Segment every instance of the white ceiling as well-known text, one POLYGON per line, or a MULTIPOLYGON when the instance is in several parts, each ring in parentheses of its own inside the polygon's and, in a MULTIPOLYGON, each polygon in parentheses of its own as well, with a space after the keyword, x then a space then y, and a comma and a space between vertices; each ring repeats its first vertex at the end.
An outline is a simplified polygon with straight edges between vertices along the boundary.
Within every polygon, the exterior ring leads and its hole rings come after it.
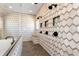
POLYGON ((41 8, 42 4, 42 3, 35 4, 31 3, 0 3, 0 13, 3 14, 14 12, 24 13, 34 15, 36 15, 40 8, 41 8), (10 8, 9 9, 9 7, 10 7, 10 8))

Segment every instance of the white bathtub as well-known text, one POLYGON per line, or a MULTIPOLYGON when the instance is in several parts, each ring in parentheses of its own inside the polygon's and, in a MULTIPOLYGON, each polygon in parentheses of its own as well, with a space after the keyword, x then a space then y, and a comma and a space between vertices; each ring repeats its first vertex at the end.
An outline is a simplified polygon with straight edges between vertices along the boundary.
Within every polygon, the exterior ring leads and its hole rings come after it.
POLYGON ((14 46, 11 50, 9 54, 7 55, 10 56, 21 56, 22 48, 22 37, 21 37, 14 46))
POLYGON ((14 41, 10 38, 6 40, 7 39, 4 39, 0 40, 0 56, 21 56, 22 46, 22 38, 16 39, 14 43, 12 45, 10 44, 14 41))
POLYGON ((0 40, 0 56, 3 56, 7 50, 11 47, 11 40, 7 40, 3 39, 4 40, 0 40))

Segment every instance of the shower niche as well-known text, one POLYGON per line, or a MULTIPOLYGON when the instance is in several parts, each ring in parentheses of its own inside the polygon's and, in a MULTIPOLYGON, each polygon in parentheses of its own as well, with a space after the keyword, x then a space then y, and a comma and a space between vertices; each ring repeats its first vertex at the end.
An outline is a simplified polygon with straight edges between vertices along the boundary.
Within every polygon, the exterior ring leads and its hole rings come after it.
POLYGON ((49 20, 45 21, 45 27, 49 26, 48 25, 48 21, 49 20))
POLYGON ((56 24, 58 21, 60 17, 59 15, 53 18, 53 26, 56 26, 56 24))
POLYGON ((40 23, 40 28, 42 28, 42 23, 40 23))
MULTIPOLYGON (((59 15, 53 18, 53 28, 56 28, 60 18, 60 15, 59 15)), ((52 35, 52 36, 57 37, 58 37, 58 31, 56 30, 55 29, 52 35)))
MULTIPOLYGON (((46 29, 48 25, 48 21, 47 19, 44 23, 46 23, 44 25, 46 29)), ((46 32, 43 34, 48 35, 48 31, 44 31, 46 32)))

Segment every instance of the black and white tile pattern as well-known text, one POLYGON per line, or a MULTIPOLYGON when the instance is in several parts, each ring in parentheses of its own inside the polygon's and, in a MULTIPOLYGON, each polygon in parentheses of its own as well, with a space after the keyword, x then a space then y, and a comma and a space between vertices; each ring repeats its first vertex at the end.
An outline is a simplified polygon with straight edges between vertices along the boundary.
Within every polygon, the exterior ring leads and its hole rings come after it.
POLYGON ((39 12, 37 16, 42 15, 43 16, 42 19, 39 19, 41 24, 42 23, 43 23, 43 27, 42 28, 41 27, 39 31, 43 31, 43 33, 41 35, 38 31, 37 34, 39 37, 39 44, 51 55, 56 55, 54 56, 61 55, 59 56, 63 55, 62 56, 70 55, 68 56, 72 55, 76 56, 74 55, 79 55, 79 4, 74 4, 70 3, 68 4, 58 4, 57 8, 55 8, 51 10, 49 10, 47 9, 48 5, 49 4, 44 4, 40 11, 39 12), (60 17, 57 21, 55 26, 52 25, 53 21, 53 17, 57 16, 60 15, 60 17), (59 35, 57 36, 59 37, 56 37, 52 36, 52 35, 54 31, 57 31, 59 35), (44 23, 47 19, 48 21, 48 26, 46 27, 45 28, 44 23), (45 35, 44 32, 47 31, 48 31, 48 35, 45 35))

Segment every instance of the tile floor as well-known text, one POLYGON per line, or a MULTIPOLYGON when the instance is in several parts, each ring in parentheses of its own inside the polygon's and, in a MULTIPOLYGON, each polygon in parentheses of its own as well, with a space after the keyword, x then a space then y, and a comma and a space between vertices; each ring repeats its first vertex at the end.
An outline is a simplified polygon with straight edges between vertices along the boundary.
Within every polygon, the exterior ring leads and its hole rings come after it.
POLYGON ((49 56, 49 54, 42 48, 43 47, 38 44, 33 44, 33 42, 31 41, 25 41, 27 42, 23 42, 23 43, 22 56, 49 56))

